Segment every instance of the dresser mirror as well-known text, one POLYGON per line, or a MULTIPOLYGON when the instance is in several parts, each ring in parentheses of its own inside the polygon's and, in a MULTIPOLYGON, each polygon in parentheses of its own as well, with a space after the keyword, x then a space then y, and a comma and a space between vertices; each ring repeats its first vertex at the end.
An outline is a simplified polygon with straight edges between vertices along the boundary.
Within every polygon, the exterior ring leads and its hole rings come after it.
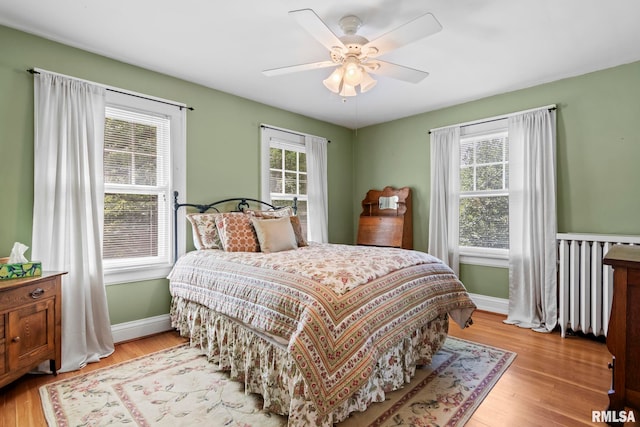
POLYGON ((391 209, 396 210, 398 207, 399 196, 395 195, 393 196, 387 196, 389 197, 381 196, 379 198, 379 209, 382 210, 387 209, 391 209))

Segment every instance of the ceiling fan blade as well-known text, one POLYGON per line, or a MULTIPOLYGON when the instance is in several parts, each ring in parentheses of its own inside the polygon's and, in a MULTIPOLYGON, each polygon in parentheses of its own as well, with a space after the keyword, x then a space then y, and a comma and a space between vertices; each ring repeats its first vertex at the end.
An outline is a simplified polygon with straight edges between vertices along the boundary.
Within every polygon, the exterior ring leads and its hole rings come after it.
POLYGON ((292 10, 289 13, 300 25, 325 47, 329 50, 331 50, 335 47, 346 49, 342 42, 318 16, 313 10, 309 9, 292 10))
POLYGON ((297 65, 277 68, 262 71, 263 75, 268 76, 274 76, 292 73, 302 71, 317 69, 325 68, 338 65, 332 61, 323 61, 321 62, 317 62, 297 65))
POLYGON ((372 65, 379 64, 379 68, 371 67, 368 71, 374 74, 390 77, 412 83, 418 83, 430 74, 424 71, 418 70, 384 61, 376 60, 366 63, 372 65))
POLYGON ((373 57, 378 56, 397 48, 436 33, 442 30, 442 26, 431 13, 426 13, 388 32, 364 45, 361 50, 366 53, 368 48, 374 48, 368 56, 373 57))

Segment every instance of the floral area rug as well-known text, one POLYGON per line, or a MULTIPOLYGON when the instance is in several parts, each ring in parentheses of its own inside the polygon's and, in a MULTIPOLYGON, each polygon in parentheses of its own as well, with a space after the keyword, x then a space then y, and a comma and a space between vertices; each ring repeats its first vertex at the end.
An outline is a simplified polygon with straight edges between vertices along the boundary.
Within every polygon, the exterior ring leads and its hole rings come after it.
POLYGON ((245 395, 243 384, 229 380, 226 374, 217 370, 199 350, 186 344, 158 352, 116 365, 45 385, 39 389, 46 420, 49 426, 69 427, 86 426, 184 426, 275 427, 286 426, 286 418, 262 411, 262 399, 254 394, 245 395))
POLYGON ((516 353, 448 336, 443 347, 434 357, 430 365, 418 368, 412 381, 402 389, 387 394, 387 401, 373 405, 365 412, 353 415, 338 427, 456 427, 464 425, 491 390, 516 357, 516 353))
MULTIPOLYGON (((225 373, 217 371, 197 349, 182 345, 119 364, 42 386, 40 391, 43 408, 49 426, 110 426, 119 425, 142 426, 193 426, 286 427, 286 418, 261 411, 262 399, 254 394, 245 395, 242 384, 229 380, 225 373)), ((337 426, 342 427, 387 426, 460 426, 464 424, 515 358, 515 353, 455 338, 449 337, 430 365, 418 369, 415 378, 405 388, 388 394, 385 402, 372 405, 367 411, 355 414, 337 426)))

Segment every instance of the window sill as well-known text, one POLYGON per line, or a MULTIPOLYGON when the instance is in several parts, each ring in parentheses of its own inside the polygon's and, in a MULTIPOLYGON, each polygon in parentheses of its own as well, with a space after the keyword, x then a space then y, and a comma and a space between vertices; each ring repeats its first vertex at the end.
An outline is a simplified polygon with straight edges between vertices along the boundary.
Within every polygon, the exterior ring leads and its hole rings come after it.
POLYGON ((509 268, 509 255, 508 250, 500 249, 478 248, 460 248, 459 261, 462 264, 476 265, 494 267, 505 268, 509 268))
POLYGON ((111 285, 128 283, 158 279, 165 279, 172 269, 172 265, 168 264, 158 264, 160 265, 144 266, 126 267, 105 269, 104 278, 105 285, 111 285))

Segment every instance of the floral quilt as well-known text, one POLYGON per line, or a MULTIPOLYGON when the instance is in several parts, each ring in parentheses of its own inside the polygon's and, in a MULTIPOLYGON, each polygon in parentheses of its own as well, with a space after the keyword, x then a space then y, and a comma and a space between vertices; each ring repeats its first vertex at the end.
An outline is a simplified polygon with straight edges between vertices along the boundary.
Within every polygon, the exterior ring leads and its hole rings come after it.
POLYGON ((302 372, 317 409, 321 414, 329 412, 365 384, 374 369, 377 358, 401 339, 445 312, 462 327, 466 325, 475 307, 462 284, 448 267, 436 258, 422 252, 399 249, 327 244, 312 244, 295 250, 267 254, 202 250, 189 253, 178 261, 169 276, 172 296, 196 302, 250 326, 284 339, 298 369, 302 372))

